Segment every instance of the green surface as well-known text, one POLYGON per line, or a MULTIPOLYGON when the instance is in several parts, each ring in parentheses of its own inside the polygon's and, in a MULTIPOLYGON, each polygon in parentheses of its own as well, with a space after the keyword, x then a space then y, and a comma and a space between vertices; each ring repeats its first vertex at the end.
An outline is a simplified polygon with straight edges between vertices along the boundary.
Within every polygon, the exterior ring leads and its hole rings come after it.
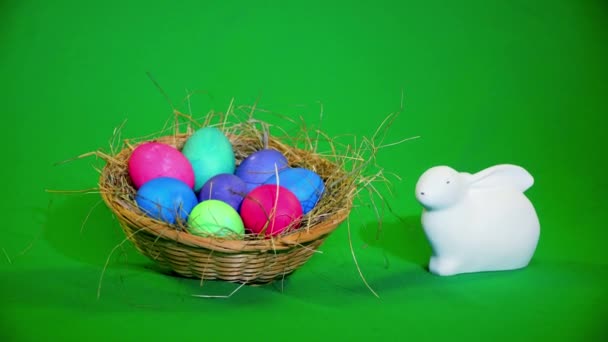
POLYGON ((603 1, 467 1, 463 2, 407 1, 333 4, 329 1, 276 4, 264 1, 125 2, 7 1, 0 2, 0 91, 3 121, 2 206, 3 231, 0 240, 0 340, 206 340, 405 340, 607 340, 608 288, 605 142, 608 84, 608 5, 603 1), (252 104, 259 96, 261 108, 302 115, 307 121, 318 122, 320 100, 324 110, 322 127, 331 137, 343 134, 370 135, 384 117, 399 107, 401 88, 405 95, 405 112, 398 118, 387 141, 418 135, 422 138, 382 151, 378 162, 401 177, 390 200, 401 221, 387 214, 382 236, 376 240, 372 213, 363 209, 351 215, 353 245, 362 270, 381 299, 372 296, 360 279, 350 253, 346 225, 339 228, 312 259, 283 284, 259 288, 244 287, 229 299, 196 299, 192 294, 229 294, 236 285, 208 282, 201 288, 198 281, 166 276, 127 244, 111 256, 98 301, 95 296, 104 263, 124 235, 97 195, 47 194, 44 189, 85 189, 97 185, 93 158, 53 167, 54 163, 107 145, 114 128, 127 118, 123 136, 136 137, 158 131, 171 114, 168 103, 146 76, 149 70, 176 104, 184 98, 186 89, 208 91, 213 97, 200 96, 191 103, 195 113, 226 109, 232 96, 239 103, 252 104), (527 193, 538 211, 543 232, 531 267, 515 272, 474 274, 445 278, 431 276, 424 268, 430 252, 419 226, 420 208, 413 198, 414 183, 425 169, 441 163, 471 173, 501 162, 525 166, 537 181, 527 193))

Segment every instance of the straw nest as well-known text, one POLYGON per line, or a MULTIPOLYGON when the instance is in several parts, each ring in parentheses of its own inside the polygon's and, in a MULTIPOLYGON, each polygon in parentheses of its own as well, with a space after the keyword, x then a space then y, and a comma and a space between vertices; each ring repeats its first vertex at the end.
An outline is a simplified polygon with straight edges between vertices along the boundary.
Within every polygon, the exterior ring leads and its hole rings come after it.
POLYGON ((125 241, 131 241, 139 252, 180 275, 204 280, 214 279, 245 284, 262 284, 285 278, 305 263, 318 249, 327 237, 348 218, 353 208, 358 206, 356 199, 363 193, 367 194, 364 205, 376 208, 374 197, 384 200, 375 184, 388 182, 385 172, 374 162, 378 149, 400 143, 384 144, 384 138, 397 113, 388 115, 371 138, 353 139, 348 143, 341 143, 338 138, 331 138, 318 128, 307 125, 301 120, 260 110, 255 105, 235 107, 232 101, 226 113, 211 112, 199 120, 174 109, 172 120, 162 131, 146 137, 122 140, 120 127, 116 129, 110 143, 110 152, 99 150, 85 155, 96 155, 106 162, 100 170, 99 191, 104 202, 114 214, 126 235, 125 241), (135 201, 136 191, 131 182, 127 168, 128 160, 135 147, 141 143, 151 141, 166 143, 180 149, 191 134, 200 127, 214 126, 223 131, 232 144, 238 165, 246 156, 263 148, 272 148, 284 153, 291 167, 303 167, 314 171, 322 177, 326 187, 326 191, 314 209, 303 217, 300 228, 288 230, 272 238, 266 238, 255 235, 247 235, 241 240, 196 236, 187 232, 181 224, 172 225, 146 216, 138 207, 135 201), (266 122, 257 117, 260 113, 272 118, 266 122))

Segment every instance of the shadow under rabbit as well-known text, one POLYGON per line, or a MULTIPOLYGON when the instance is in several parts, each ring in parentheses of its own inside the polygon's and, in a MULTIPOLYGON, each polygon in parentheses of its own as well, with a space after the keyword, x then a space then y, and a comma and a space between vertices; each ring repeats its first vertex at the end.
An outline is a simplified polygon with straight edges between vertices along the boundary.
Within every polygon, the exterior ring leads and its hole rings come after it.
POLYGON ((394 256, 402 260, 418 265, 422 268, 426 268, 432 252, 429 244, 422 229, 420 221, 420 216, 409 216, 402 217, 397 221, 384 222, 378 231, 377 222, 369 222, 361 226, 358 231, 361 239, 367 246, 375 247, 380 249, 386 254, 387 262, 390 263, 390 256, 394 256))

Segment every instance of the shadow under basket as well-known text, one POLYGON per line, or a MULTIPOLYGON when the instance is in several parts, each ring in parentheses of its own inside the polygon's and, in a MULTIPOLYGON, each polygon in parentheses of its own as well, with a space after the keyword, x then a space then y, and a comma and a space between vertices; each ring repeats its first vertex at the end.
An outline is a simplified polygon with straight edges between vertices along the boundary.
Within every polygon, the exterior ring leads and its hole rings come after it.
MULTIPOLYGON (((134 147, 127 147, 107 160, 100 176, 99 187, 103 200, 114 214, 127 237, 134 245, 138 251, 163 267, 167 268, 182 276, 201 279, 218 280, 250 284, 263 284, 284 278, 304 264, 315 252, 324 241, 348 216, 352 208, 353 178, 345 176, 345 172, 337 164, 309 151, 291 147, 273 138, 269 138, 268 147, 283 152, 292 167, 306 167, 318 173, 326 182, 326 191, 315 209, 303 217, 301 228, 270 239, 247 237, 243 240, 230 240, 218 238, 195 236, 178 227, 155 220, 143 214, 137 207, 134 200, 136 192, 131 183, 127 168, 128 160, 134 147), (324 205, 323 201, 331 201, 331 205, 324 205), (327 185, 330 180, 333 186, 327 185)), ((234 135, 227 135, 233 145, 238 164, 248 154, 263 147, 259 139, 234 135)), ((184 133, 147 140, 171 145, 181 150, 188 136, 184 133)))

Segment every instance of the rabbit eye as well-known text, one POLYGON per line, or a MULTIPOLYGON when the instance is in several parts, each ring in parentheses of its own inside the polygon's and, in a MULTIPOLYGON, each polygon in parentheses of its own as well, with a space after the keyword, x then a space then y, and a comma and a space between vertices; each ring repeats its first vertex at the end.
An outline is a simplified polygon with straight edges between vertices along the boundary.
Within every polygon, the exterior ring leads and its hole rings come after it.
POLYGON ((450 184, 450 180, 448 180, 447 179, 446 184, 450 184))

